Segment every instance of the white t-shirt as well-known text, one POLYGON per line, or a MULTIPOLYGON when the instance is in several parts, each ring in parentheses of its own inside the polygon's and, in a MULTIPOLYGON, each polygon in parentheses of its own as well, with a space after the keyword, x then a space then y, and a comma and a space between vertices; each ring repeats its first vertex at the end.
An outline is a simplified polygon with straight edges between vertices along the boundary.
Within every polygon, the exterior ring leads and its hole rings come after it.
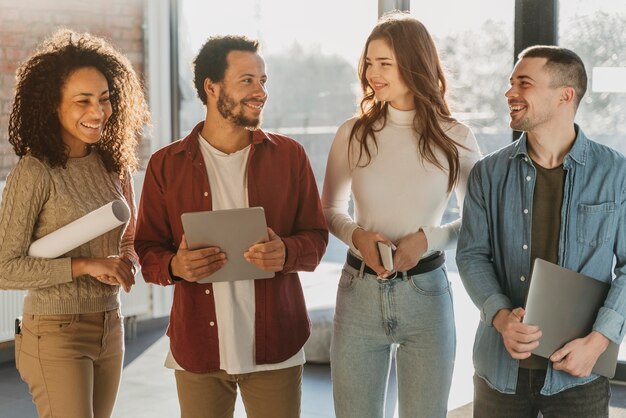
MULTIPOLYGON (((452 248, 456 243, 460 226, 460 219, 445 225, 440 224, 450 196, 447 190, 448 174, 421 157, 419 150, 420 137, 413 128, 414 111, 401 111, 389 106, 386 126, 380 131, 375 133, 379 148, 371 145, 372 161, 365 167, 355 167, 359 151, 357 142, 350 149, 352 159, 348 159, 349 135, 356 119, 347 120, 339 129, 333 142, 327 164, 322 199, 323 209, 331 232, 349 246, 354 253, 361 255, 352 244, 352 233, 359 226, 367 230, 381 233, 394 242, 422 228, 428 240, 428 255, 435 251, 452 248), (354 202, 354 219, 347 213, 351 195, 354 202)), ((460 123, 448 123, 443 126, 448 136, 466 148, 458 147, 460 162, 460 175, 454 191, 461 208, 464 200, 469 172, 480 156, 476 139, 468 127, 460 123)), ((437 158, 447 167, 447 161, 442 153, 438 151, 437 158)))
MULTIPOLYGON (((217 282, 213 284, 213 291, 218 329, 220 368, 230 374, 240 374, 260 371, 281 369, 304 364, 305 360, 303 349, 283 363, 256 365, 254 360, 255 292, 254 280, 240 280, 229 282, 217 282)), ((212 209, 217 210, 249 207, 247 180, 247 164, 251 146, 230 154, 223 153, 209 144, 199 135, 200 150, 205 162, 212 198, 212 209)), ((166 363, 167 368, 182 369, 175 361, 170 351, 166 363)))

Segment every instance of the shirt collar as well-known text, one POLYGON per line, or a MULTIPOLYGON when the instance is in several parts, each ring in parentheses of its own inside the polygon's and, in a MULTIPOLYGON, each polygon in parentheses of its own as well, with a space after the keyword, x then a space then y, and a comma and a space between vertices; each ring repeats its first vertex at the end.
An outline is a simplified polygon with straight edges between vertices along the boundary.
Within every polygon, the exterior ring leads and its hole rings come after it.
MULTIPOLYGON (((199 150, 198 136, 202 130, 205 121, 201 121, 195 126, 189 134, 175 145, 173 149, 173 154, 186 153, 192 160, 195 159, 198 154, 199 150)), ((251 142, 255 146, 265 142, 275 145, 275 140, 268 136, 266 132, 260 129, 257 129, 252 132, 251 142)))
MULTIPOLYGON (((564 159, 564 166, 568 166, 570 159, 579 164, 584 165, 586 164, 587 155, 589 140, 577 124, 574 124, 576 135, 574 143, 572 147, 564 159)), ((514 147, 513 152, 510 158, 512 159, 516 157, 523 157, 530 158, 528 154, 527 139, 527 133, 523 132, 519 139, 514 147)))

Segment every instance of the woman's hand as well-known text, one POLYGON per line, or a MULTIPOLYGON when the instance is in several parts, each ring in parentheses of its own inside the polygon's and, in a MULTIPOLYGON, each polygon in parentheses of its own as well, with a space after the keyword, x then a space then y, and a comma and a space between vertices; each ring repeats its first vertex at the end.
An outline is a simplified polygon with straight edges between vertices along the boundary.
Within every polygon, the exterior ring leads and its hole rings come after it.
POLYGON ((382 266, 379 253, 378 251, 377 242, 382 242, 391 243, 383 234, 369 231, 361 228, 356 228, 352 235, 352 241, 354 245, 359 251, 367 266, 368 266, 376 272, 378 276, 385 278, 393 272, 388 271, 382 266))
POLYGON ((428 244, 427 239, 423 231, 419 231, 408 235, 399 240, 396 245, 397 247, 393 261, 395 270, 401 272, 406 271, 416 266, 422 256, 428 249, 428 244))
POLYGON ((72 258, 71 262, 72 266, 72 276, 75 278, 86 274, 91 276, 103 283, 110 285, 120 285, 126 292, 130 291, 131 286, 135 283, 131 265, 128 261, 115 256, 107 258, 72 258))

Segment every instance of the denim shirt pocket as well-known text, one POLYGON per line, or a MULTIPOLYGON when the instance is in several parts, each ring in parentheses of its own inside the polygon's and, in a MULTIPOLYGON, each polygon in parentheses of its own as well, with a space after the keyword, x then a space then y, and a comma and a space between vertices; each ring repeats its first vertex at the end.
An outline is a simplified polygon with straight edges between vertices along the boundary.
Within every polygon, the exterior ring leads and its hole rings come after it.
POLYGON ((598 247, 611 240, 611 227, 616 206, 614 202, 609 202, 594 205, 582 204, 578 204, 577 225, 577 242, 592 247, 598 247))

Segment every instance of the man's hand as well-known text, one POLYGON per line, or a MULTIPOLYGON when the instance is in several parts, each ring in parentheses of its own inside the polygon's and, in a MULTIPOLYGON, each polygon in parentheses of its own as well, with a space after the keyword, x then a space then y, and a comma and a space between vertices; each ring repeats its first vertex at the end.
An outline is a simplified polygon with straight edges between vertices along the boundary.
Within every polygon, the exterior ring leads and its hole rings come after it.
POLYGON ((422 256, 428 250, 428 244, 426 236, 424 232, 420 230, 420 231, 408 235, 399 240, 397 244, 397 249, 394 256, 394 267, 396 271, 404 272, 416 266, 422 256))
POLYGON ((365 230, 366 229, 358 228, 354 230, 352 237, 352 241, 354 245, 359 251, 366 265, 375 271, 379 277, 385 278, 393 272, 388 271, 382 266, 378 249, 377 242, 382 242, 391 243, 383 234, 365 230))
POLYGON ((171 266, 172 274, 192 283, 209 276, 222 267, 227 262, 226 255, 217 247, 210 247, 194 250, 189 250, 184 234, 183 234, 180 245, 176 254, 171 261, 171 266))
POLYGON ((510 355, 515 359, 521 360, 530 357, 531 353, 539 344, 539 339, 542 335, 538 326, 534 325, 523 324, 521 321, 525 313, 524 308, 517 308, 512 311, 505 309, 498 311, 493 320, 493 325, 496 329, 502 335, 504 344, 510 355))
POLYGON ((555 352, 550 358, 553 363, 553 369, 564 371, 575 377, 586 377, 590 375, 595 364, 600 355, 605 351, 611 341, 600 333, 596 331, 593 331, 585 337, 571 341, 555 352))
POLYGON ((280 237, 270 228, 268 226, 268 231, 269 241, 253 245, 244 253, 245 259, 252 264, 265 271, 272 272, 277 272, 282 270, 286 259, 286 248, 284 243, 280 237))

